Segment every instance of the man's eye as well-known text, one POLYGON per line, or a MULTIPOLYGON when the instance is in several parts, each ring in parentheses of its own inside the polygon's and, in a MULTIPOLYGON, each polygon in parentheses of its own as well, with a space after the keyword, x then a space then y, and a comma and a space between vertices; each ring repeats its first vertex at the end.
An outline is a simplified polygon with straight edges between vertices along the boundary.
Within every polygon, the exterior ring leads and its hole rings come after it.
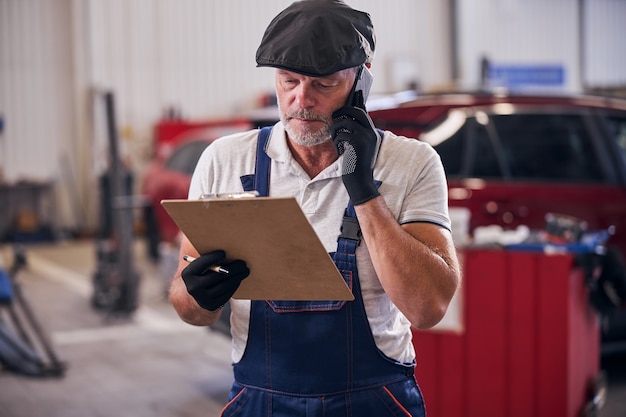
POLYGON ((326 83, 318 83, 317 85, 319 89, 324 90, 326 90, 334 88, 335 86, 334 84, 326 83))

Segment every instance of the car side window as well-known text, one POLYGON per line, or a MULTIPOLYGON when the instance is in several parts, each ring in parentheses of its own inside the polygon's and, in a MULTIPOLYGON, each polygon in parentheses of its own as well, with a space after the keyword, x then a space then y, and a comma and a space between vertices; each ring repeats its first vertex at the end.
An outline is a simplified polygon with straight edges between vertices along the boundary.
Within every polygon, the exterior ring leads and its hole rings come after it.
POLYGON ((191 141, 193 142, 186 143, 174 151, 165 164, 168 169, 183 173, 190 175, 192 174, 203 151, 208 145, 207 141, 191 141))
POLYGON ((477 121, 475 117, 467 117, 461 127, 453 134, 434 147, 440 156, 447 175, 452 178, 461 178, 465 177, 499 179, 503 177, 495 148, 493 135, 485 125, 477 121))
POLYGON ((498 134, 513 180, 541 180, 571 182, 598 182, 603 180, 603 173, 590 135, 580 115, 544 114, 520 114, 491 116, 491 120, 498 134))
POLYGON ((622 161, 626 166, 626 118, 614 117, 609 117, 608 119, 611 137, 614 139, 618 147, 622 161))
POLYGON ((498 178, 502 177, 496 154, 490 137, 485 126, 478 122, 475 117, 469 116, 463 111, 453 111, 448 114, 447 118, 431 127, 420 136, 420 140, 430 143, 440 156, 447 176, 451 178, 477 177, 482 178, 498 178))
MULTIPOLYGON (((453 178, 462 178, 467 177, 513 181, 526 181, 592 183, 603 182, 605 177, 590 132, 582 114, 542 113, 487 114, 483 111, 477 111, 474 115, 465 117, 463 122, 453 132, 421 137, 426 141, 432 144, 441 157, 447 176, 453 178)), ((614 129, 622 129, 622 147, 626 150, 626 121, 614 129)))
POLYGON ((467 152, 466 148, 467 142, 465 138, 467 129, 463 126, 447 139, 434 147, 440 156, 447 176, 452 177, 457 177, 461 176, 461 172, 463 165, 464 156, 467 152))
POLYGON ((501 167, 501 161, 498 160, 497 149, 499 147, 497 134, 486 124, 478 122, 476 118, 468 118, 468 127, 472 126, 468 131, 473 154, 471 168, 469 168, 470 177, 491 179, 502 178, 504 177, 501 167))

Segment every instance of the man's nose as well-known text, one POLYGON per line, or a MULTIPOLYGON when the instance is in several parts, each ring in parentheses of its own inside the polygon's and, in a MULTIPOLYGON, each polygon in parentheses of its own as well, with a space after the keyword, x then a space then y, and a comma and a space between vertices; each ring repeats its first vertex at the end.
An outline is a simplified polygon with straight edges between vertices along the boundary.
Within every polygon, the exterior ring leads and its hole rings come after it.
POLYGON ((314 90, 312 86, 305 83, 301 83, 298 87, 296 94, 296 101, 299 107, 304 108, 309 108, 315 105, 315 94, 314 90))

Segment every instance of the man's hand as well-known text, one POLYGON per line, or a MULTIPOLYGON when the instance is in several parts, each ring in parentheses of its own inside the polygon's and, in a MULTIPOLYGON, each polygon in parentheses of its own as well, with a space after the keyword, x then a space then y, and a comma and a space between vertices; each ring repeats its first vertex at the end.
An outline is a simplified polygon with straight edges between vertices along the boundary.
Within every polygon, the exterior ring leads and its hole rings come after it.
POLYGON ((339 155, 345 154, 342 170, 342 178, 351 200, 354 205, 362 204, 380 195, 374 182, 373 175, 373 169, 379 145, 381 139, 366 111, 356 107, 343 107, 333 113, 332 138, 339 155))
POLYGON ((202 308, 211 311, 215 311, 221 308, 232 296, 240 285, 241 281, 249 275, 250 271, 245 262, 241 260, 236 260, 226 263, 222 263, 225 258, 225 252, 221 250, 217 250, 201 256, 192 262, 182 271, 181 275, 188 292, 202 308), (216 272, 210 269, 210 267, 219 264, 229 273, 216 272))

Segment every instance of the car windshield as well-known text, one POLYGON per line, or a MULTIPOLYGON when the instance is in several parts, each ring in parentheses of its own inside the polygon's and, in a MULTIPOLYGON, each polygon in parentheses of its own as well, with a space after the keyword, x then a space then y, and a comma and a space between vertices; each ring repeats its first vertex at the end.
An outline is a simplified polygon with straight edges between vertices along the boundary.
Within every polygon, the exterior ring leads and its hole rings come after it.
POLYGON ((203 151, 209 144, 205 141, 192 141, 184 144, 174 151, 165 164, 167 169, 191 175, 192 174, 203 151))
POLYGON ((529 113, 489 114, 483 110, 469 112, 465 110, 453 110, 443 123, 421 136, 420 139, 432 144, 442 158, 448 177, 469 177, 515 181, 601 182, 605 179, 593 141, 582 115, 578 114, 548 113, 529 113))

